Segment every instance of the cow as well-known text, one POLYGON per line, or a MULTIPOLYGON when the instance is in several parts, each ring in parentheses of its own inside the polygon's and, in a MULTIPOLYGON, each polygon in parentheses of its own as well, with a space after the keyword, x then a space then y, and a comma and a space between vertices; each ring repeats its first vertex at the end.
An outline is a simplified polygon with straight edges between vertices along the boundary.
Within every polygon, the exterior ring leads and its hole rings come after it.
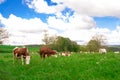
POLYGON ((99 51, 99 53, 107 53, 107 50, 104 48, 100 48, 99 51))
POLYGON ((54 50, 53 50, 47 46, 42 46, 40 49, 39 53, 42 59, 45 59, 45 57, 50 57, 52 55, 56 55, 56 51, 54 50))
POLYGON ((64 56, 70 56, 71 54, 67 52, 62 52, 61 55, 64 56))
POLYGON ((25 60, 27 65, 28 64, 30 63, 30 57, 29 53, 28 48, 24 47, 20 48, 16 47, 13 49, 13 62, 14 64, 14 60, 17 59, 21 59, 22 60, 22 64, 24 64, 24 60, 25 60))

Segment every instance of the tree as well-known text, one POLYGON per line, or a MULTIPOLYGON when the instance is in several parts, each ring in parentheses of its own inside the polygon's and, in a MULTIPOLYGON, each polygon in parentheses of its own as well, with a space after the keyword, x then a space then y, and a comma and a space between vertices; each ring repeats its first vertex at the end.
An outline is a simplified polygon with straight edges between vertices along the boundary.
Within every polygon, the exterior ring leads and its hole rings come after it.
POLYGON ((99 34, 95 34, 92 38, 92 40, 97 40, 95 41, 99 42, 100 46, 102 46, 106 44, 106 40, 107 40, 105 36, 106 35, 99 34))
POLYGON ((8 33, 5 29, 1 28, 0 29, 0 44, 4 44, 3 43, 8 37, 8 33))
POLYGON ((65 37, 58 36, 54 43, 53 44, 52 48, 53 46, 55 50, 56 49, 58 51, 73 51, 77 52, 79 49, 79 47, 76 42, 72 41, 68 38, 63 38, 65 37))
POLYGON ((97 52, 99 50, 100 44, 98 41, 94 40, 90 40, 87 45, 87 47, 88 51, 93 52, 97 52))
POLYGON ((95 51, 95 52, 99 50, 99 47, 100 49, 103 45, 104 46, 106 40, 105 36, 100 34, 96 34, 96 36, 95 34, 89 42, 88 41, 87 47, 90 52, 95 51))
POLYGON ((46 29, 44 32, 44 38, 42 40, 45 44, 46 46, 48 43, 48 35, 46 29))
POLYGON ((0 44, 4 44, 3 43, 8 37, 8 33, 6 29, 4 29, 4 25, 2 23, 0 19, 0 44))
POLYGON ((87 52, 87 47, 85 45, 81 45, 83 46, 80 46, 80 51, 83 52, 87 52))
POLYGON ((53 44, 53 43, 56 39, 56 36, 51 35, 53 36, 49 36, 49 35, 45 29, 44 34, 44 38, 41 40, 46 44, 44 45, 48 45, 53 44))

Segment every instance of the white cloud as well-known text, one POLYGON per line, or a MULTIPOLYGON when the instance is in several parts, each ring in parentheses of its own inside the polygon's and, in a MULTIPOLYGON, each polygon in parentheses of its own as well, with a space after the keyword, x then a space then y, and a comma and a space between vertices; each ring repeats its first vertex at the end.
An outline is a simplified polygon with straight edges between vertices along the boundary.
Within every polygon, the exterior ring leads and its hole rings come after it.
POLYGON ((90 16, 111 16, 120 17, 120 13, 119 15, 120 11, 120 4, 119 6, 120 1, 118 0, 89 0, 91 1, 87 0, 51 0, 53 1, 57 3, 58 3, 62 2, 63 4, 64 5, 69 8, 70 8, 76 12, 80 14, 84 14, 90 16))
POLYGON ((36 12, 41 13, 46 13, 46 14, 59 12, 63 10, 65 6, 60 4, 55 6, 48 6, 46 1, 42 0, 31 0, 33 1, 29 0, 25 0, 25 1, 29 8, 31 8, 35 10, 36 12))
POLYGON ((96 24, 92 17, 87 16, 83 15, 80 15, 75 13, 75 14, 69 17, 64 16, 62 15, 59 19, 59 15, 58 17, 49 17, 48 20, 48 25, 53 28, 64 31, 67 30, 71 30, 76 29, 74 30, 87 29, 91 29, 95 27, 96 25, 96 24))
POLYGON ((91 29, 95 27, 96 25, 96 24, 92 17, 91 17, 84 15, 75 14, 69 18, 70 26, 71 24, 74 28, 79 29, 91 29))
POLYGON ((4 0, 0 0, 0 4, 1 4, 6 1, 4 0))
POLYGON ((1 22, 5 25, 7 30, 8 30, 10 35, 8 44, 32 44, 36 43, 37 44, 41 44, 41 41, 43 37, 42 36, 44 30, 48 30, 48 28, 47 24, 43 23, 39 18, 27 19, 23 19, 19 17, 14 16, 16 15, 11 14, 8 19, 1 16, 3 15, 0 15, 1 22))
POLYGON ((115 30, 112 30, 110 34, 107 34, 108 38, 108 43, 118 45, 120 45, 120 28, 119 30, 120 27, 118 25, 115 30))
POLYGON ((38 31, 41 31, 45 29, 47 29, 47 25, 44 23, 38 18, 28 19, 30 20, 19 18, 21 17, 16 17, 15 15, 11 14, 8 19, 4 19, 3 22, 4 23, 6 24, 4 25, 10 29, 14 29, 25 32, 29 32, 27 31, 31 32, 36 31, 34 32, 38 31))
POLYGON ((47 13, 47 14, 51 13, 55 13, 59 12, 58 13, 64 10, 66 6, 67 7, 70 8, 74 11, 80 14, 82 14, 90 16, 98 16, 96 17, 100 16, 98 17, 103 16, 111 16, 120 17, 120 4, 119 6, 120 1, 118 0, 89 0, 91 1, 87 0, 50 0, 57 3, 57 5, 55 6, 48 6, 46 2, 47 1, 41 0, 26 0, 26 5, 27 3, 28 7, 34 9, 36 12, 41 13, 47 13))

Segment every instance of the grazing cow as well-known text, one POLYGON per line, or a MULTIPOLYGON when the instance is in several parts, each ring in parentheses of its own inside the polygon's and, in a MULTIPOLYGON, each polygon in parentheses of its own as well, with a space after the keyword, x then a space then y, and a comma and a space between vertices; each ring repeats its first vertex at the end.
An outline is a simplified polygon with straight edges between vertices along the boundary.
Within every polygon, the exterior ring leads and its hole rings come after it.
POLYGON ((14 59, 21 59, 22 60, 22 64, 24 64, 24 60, 25 60, 27 65, 28 64, 30 63, 30 56, 27 48, 26 47, 20 48, 17 47, 13 49, 13 62, 14 64, 14 59))
POLYGON ((65 52, 60 54, 63 56, 70 56, 70 53, 65 52))
POLYGON ((105 48, 100 48, 99 51, 99 53, 106 53, 107 52, 105 48))
POLYGON ((48 57, 52 55, 56 55, 56 51, 51 49, 47 46, 45 46, 41 47, 41 48, 39 52, 39 53, 42 59, 43 58, 44 59, 46 57, 48 57))

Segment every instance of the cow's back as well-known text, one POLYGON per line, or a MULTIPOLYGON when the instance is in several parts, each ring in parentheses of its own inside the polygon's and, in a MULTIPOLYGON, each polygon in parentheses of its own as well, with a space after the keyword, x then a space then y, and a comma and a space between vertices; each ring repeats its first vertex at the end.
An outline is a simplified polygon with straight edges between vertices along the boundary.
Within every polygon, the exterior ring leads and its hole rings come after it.
POLYGON ((49 47, 45 46, 43 46, 42 48, 41 46, 40 53, 40 54, 44 53, 48 53, 51 49, 49 47))
POLYGON ((47 46, 44 46, 40 48, 40 55, 41 57, 45 57, 46 54, 48 57, 57 53, 51 49, 47 46))
POLYGON ((14 49, 13 53, 14 51, 14 55, 17 55, 17 57, 20 57, 21 55, 25 56, 29 56, 28 49, 26 48, 18 48, 14 49))

